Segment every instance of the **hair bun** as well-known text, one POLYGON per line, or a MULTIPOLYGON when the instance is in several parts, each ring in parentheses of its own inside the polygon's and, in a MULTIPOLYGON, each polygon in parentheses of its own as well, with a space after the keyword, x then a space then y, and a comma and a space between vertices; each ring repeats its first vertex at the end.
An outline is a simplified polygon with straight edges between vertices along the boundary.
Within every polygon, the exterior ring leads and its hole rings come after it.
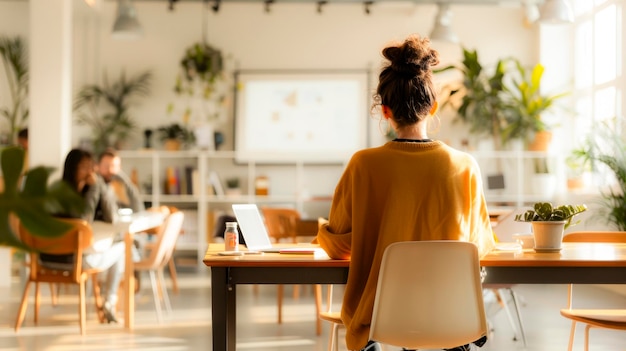
POLYGON ((423 77, 431 73, 431 67, 439 64, 438 52, 430 48, 430 39, 424 38, 415 35, 407 38, 402 44, 388 47, 383 50, 383 56, 391 62, 390 67, 392 70, 402 75, 414 77, 423 77))

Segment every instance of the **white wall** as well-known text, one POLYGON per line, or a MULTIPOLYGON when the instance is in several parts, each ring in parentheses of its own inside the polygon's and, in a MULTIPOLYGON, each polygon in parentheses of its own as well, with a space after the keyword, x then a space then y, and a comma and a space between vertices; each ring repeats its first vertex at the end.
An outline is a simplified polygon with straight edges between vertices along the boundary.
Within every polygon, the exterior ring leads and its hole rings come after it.
MULTIPOLYGON (((272 5, 270 13, 264 13, 263 3, 223 3, 218 14, 208 9, 208 42, 227 54, 229 75, 235 68, 244 69, 355 69, 371 68, 375 80, 381 63, 380 50, 392 40, 401 40, 411 33, 427 35, 432 27, 436 9, 435 5, 415 5, 409 2, 373 4, 370 15, 366 15, 360 3, 327 4, 319 15, 315 3, 289 3, 272 5)), ((76 11, 75 26, 75 89, 88 82, 102 79, 102 72, 106 70, 111 77, 117 77, 121 69, 132 75, 149 68, 154 74, 153 94, 132 110, 140 127, 133 146, 141 146, 140 130, 180 120, 179 116, 166 116, 167 103, 185 104, 173 92, 179 61, 187 47, 201 39, 203 5, 199 2, 178 2, 173 12, 168 11, 166 2, 136 2, 136 8, 145 33, 143 40, 129 42, 117 41, 110 37, 116 7, 114 2, 106 1, 96 10, 76 11)), ((521 8, 478 5, 451 5, 454 13, 453 27, 467 48, 477 48, 483 62, 491 63, 502 57, 515 56, 527 64, 536 62, 538 55, 537 29, 523 26, 523 12, 521 8)), ((437 137, 455 145, 465 131, 456 124, 451 131, 446 122, 449 116, 443 115, 444 127, 437 137)), ((460 47, 440 47, 444 63, 452 62, 460 57, 460 47)), ((222 128, 226 134, 226 148, 232 147, 232 115, 222 128)), ((74 127, 73 143, 90 133, 83 127, 74 127)), ((373 120, 373 132, 379 139, 378 122, 373 120)))

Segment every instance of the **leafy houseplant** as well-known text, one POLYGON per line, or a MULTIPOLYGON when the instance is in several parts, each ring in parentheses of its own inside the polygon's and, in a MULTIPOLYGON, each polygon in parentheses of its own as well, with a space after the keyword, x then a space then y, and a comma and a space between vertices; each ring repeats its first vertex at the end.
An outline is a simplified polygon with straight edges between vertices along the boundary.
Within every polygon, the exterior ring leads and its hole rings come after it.
POLYGON ((48 179, 53 169, 46 167, 38 167, 32 168, 27 172, 23 186, 20 186, 20 174, 23 168, 24 156, 24 150, 18 147, 8 147, 1 152, 1 167, 5 186, 4 190, 0 195, 0 246, 12 247, 26 250, 30 249, 17 237, 13 230, 10 219, 12 215, 16 216, 25 228, 34 234, 43 237, 58 237, 71 228, 68 224, 57 220, 53 217, 52 213, 66 213, 79 212, 84 204, 82 198, 63 181, 57 181, 48 186, 48 179))
POLYGON ((168 150, 178 150, 181 144, 186 145, 191 144, 194 140, 194 135, 192 131, 181 125, 177 123, 173 123, 168 125, 162 126, 157 129, 158 134, 159 133, 161 141, 165 143, 165 148, 168 150))
POLYGON ((123 71, 118 81, 110 83, 105 74, 104 82, 102 86, 96 84, 84 86, 79 92, 74 103, 74 109, 79 112, 77 116, 78 122, 91 127, 93 136, 93 151, 97 154, 111 146, 119 148, 119 144, 125 141, 136 125, 129 112, 130 104, 133 97, 148 96, 152 77, 151 72, 147 71, 128 79, 123 71))
POLYGON ((180 62, 182 73, 177 79, 175 90, 176 93, 181 94, 186 93, 190 95, 195 95, 194 83, 199 83, 202 91, 202 96, 206 99, 210 98, 214 91, 213 86, 217 79, 221 74, 223 70, 223 57, 222 52, 203 42, 194 44, 186 49, 183 57, 180 62))
POLYGON ((0 109, 0 115, 6 118, 9 124, 9 142, 12 144, 16 142, 16 136, 18 131, 26 126, 29 113, 29 109, 27 100, 28 96, 29 81, 28 70, 28 58, 26 52, 26 46, 20 37, 12 38, 2 37, 0 40, 0 53, 5 71, 11 99, 11 104, 0 109))
POLYGON ((456 94, 462 95, 460 106, 453 106, 458 114, 458 119, 469 125, 470 133, 493 136, 494 141, 494 147, 500 150, 501 144, 508 142, 503 137, 503 131, 506 127, 506 118, 505 113, 507 106, 504 97, 505 90, 504 79, 506 73, 504 60, 498 60, 493 74, 488 74, 479 60, 477 50, 473 51, 463 48, 463 59, 461 67, 449 66, 436 71, 438 73, 453 69, 461 71, 463 75, 462 88, 450 90, 449 97, 442 107, 453 103, 456 94))
POLYGON ((578 224, 581 221, 572 222, 573 217, 587 210, 586 205, 562 205, 554 208, 551 203, 543 202, 534 203, 533 210, 529 210, 522 214, 517 214, 514 221, 527 222, 531 222, 535 239, 535 250, 539 252, 552 252, 560 250, 564 230, 571 226, 578 224))
POLYGON ((545 151, 551 138, 551 134, 546 134, 550 128, 542 119, 542 114, 554 106, 554 102, 560 98, 564 97, 568 93, 563 93, 552 95, 541 95, 541 80, 545 69, 543 65, 537 64, 529 70, 522 66, 519 60, 513 59, 517 70, 518 77, 513 78, 513 83, 507 86, 508 103, 507 124, 503 131, 503 139, 507 140, 514 139, 522 139, 527 147, 531 150, 536 151, 545 151), (545 141, 542 146, 541 140, 545 141))
POLYGON ((616 129, 604 123, 600 128, 590 135, 583 146, 572 151, 573 155, 584 164, 591 165, 592 170, 596 173, 602 173, 602 170, 608 171, 604 175, 610 175, 614 178, 615 186, 602 191, 600 203, 601 207, 598 212, 599 216, 594 216, 594 218, 605 218, 606 222, 612 225, 621 231, 626 231, 626 142, 616 129))

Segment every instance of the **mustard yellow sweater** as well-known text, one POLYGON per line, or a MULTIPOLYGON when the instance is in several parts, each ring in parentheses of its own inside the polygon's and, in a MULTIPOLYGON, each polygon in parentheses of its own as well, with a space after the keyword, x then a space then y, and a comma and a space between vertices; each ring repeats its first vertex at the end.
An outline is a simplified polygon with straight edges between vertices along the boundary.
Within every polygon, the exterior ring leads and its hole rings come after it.
POLYGON ((349 350, 359 350, 367 344, 380 263, 384 250, 389 244, 400 241, 433 240, 462 240, 476 243, 482 255, 495 245, 483 192, 481 176, 478 165, 470 155, 456 150, 438 141, 421 143, 389 142, 380 147, 362 150, 354 154, 346 168, 335 190, 328 223, 320 225, 317 237, 320 244, 331 258, 342 259, 351 258, 349 274, 344 296, 341 314, 347 330, 346 341, 349 350))

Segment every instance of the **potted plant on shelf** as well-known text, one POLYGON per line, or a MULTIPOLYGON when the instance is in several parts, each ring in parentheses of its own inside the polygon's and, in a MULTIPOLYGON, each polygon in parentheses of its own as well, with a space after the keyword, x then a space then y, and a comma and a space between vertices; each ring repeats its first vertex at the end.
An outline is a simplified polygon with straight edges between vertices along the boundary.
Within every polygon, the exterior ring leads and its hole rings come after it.
POLYGON ((188 145, 194 142, 194 134, 188 128, 177 123, 172 123, 167 125, 159 127, 157 130, 160 136, 161 141, 164 143, 164 149, 171 151, 175 151, 180 149, 182 145, 188 145))
POLYGON ((586 205, 562 205, 554 208, 551 203, 545 202, 539 202, 534 204, 533 209, 521 214, 515 215, 515 221, 524 222, 530 222, 532 226, 535 243, 535 251, 540 252, 557 252, 561 250, 561 246, 564 230, 571 226, 578 224, 581 221, 572 222, 573 217, 587 210, 586 205))
POLYGON ((503 140, 518 139, 522 139, 528 150, 533 151, 546 151, 551 140, 552 136, 549 125, 545 123, 542 118, 542 114, 554 107, 555 101, 567 95, 567 93, 561 93, 553 95, 545 95, 541 94, 541 81, 545 69, 543 65, 537 64, 530 69, 526 69, 517 59, 513 59, 517 72, 517 77, 512 79, 512 84, 508 85, 506 90, 508 95, 507 102, 508 107, 507 118, 507 125, 503 131, 503 140))
POLYGON ((80 89, 74 103, 74 110, 78 111, 77 120, 80 124, 88 125, 92 130, 93 138, 93 151, 97 154, 109 147, 121 148, 121 144, 126 140, 136 125, 129 111, 131 98, 148 95, 152 77, 151 72, 147 71, 128 79, 123 71, 118 80, 110 84, 105 74, 103 85, 94 84, 87 85, 80 89))
POLYGON ((231 177, 226 179, 226 192, 225 190, 226 195, 233 196, 240 195, 241 193, 240 183, 240 179, 237 177, 231 177))

